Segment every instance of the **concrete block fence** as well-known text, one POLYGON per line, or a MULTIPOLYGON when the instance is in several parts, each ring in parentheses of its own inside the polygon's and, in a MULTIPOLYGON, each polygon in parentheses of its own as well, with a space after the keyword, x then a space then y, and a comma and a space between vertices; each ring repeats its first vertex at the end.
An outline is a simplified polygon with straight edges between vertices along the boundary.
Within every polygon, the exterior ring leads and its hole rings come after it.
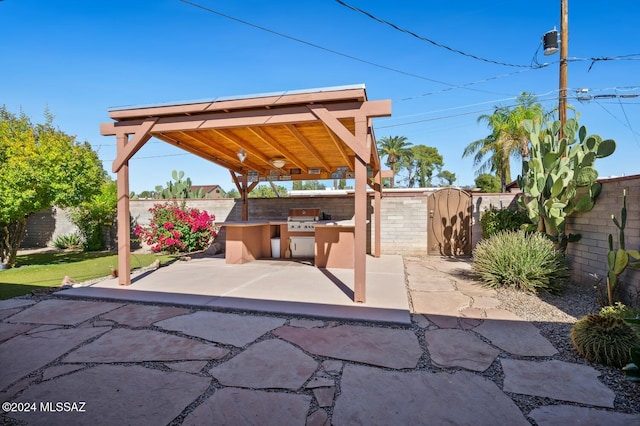
MULTIPOLYGON (((611 220, 612 213, 619 218, 622 205, 622 190, 627 189, 628 217, 626 231, 627 249, 640 249, 640 175, 600 180, 603 185, 603 191, 592 211, 579 214, 571 218, 568 223, 569 232, 582 234, 580 242, 570 244, 567 252, 572 270, 572 281, 587 285, 594 282, 591 273, 606 278, 607 269, 608 235, 612 233, 617 248, 617 229, 611 220)), ((376 213, 372 197, 368 213, 369 225, 369 249, 374 242, 373 224, 377 213, 381 219, 381 250, 383 254, 394 254, 422 256, 427 254, 427 197, 434 189, 392 189, 384 191, 380 211, 376 213)), ((253 198, 249 200, 249 219, 286 219, 289 209, 305 207, 310 208, 316 207, 336 220, 350 219, 354 216, 353 194, 342 193, 262 199, 253 198)), ((22 243, 23 248, 46 247, 58 235, 74 232, 75 228, 69 220, 64 209, 53 208, 39 213, 29 218, 25 237, 22 243)), ((473 193, 473 218, 472 239, 474 246, 481 238, 480 214, 490 208, 513 208, 518 193, 473 193)), ((217 222, 241 220, 241 202, 236 199, 198 199, 186 201, 188 205, 214 214, 217 222)), ((131 200, 130 208, 133 222, 142 225, 148 224, 150 218, 149 209, 159 200, 131 200)), ((621 277, 630 299, 638 305, 640 300, 633 300, 640 291, 640 271, 629 268, 621 277)), ((223 242, 225 235, 221 233, 218 240, 223 242)), ((112 241, 110 247, 117 247, 112 241)))

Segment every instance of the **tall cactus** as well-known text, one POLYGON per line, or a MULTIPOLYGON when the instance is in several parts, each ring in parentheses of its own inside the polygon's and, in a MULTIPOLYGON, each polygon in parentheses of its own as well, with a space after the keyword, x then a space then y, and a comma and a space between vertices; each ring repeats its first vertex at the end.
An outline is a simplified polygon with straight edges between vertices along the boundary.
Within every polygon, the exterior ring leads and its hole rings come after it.
POLYGON ((190 178, 186 178, 183 182, 184 172, 180 171, 172 170, 172 177, 174 182, 171 181, 167 182, 166 189, 160 186, 156 186, 156 191, 158 195, 158 198, 166 199, 187 198, 204 198, 204 190, 201 188, 195 192, 191 191, 192 183, 190 178))
POLYGON ((560 121, 550 122, 544 130, 538 121, 527 120, 523 122, 524 129, 529 133, 531 145, 529 160, 523 160, 523 176, 518 176, 518 182, 524 194, 518 201, 521 207, 527 211, 531 224, 530 229, 546 233, 563 251, 568 241, 577 241, 581 236, 566 233, 566 218, 575 212, 588 211, 592 209, 601 190, 601 184, 597 182, 598 172, 594 167, 595 159, 610 156, 615 150, 615 141, 610 139, 604 140, 598 135, 587 135, 587 128, 579 125, 577 119, 568 119, 564 126, 564 137, 559 139, 560 121))
POLYGON ((640 266, 640 262, 634 262, 630 263, 630 256, 640 261, 640 253, 636 250, 626 250, 625 243, 625 231, 627 215, 626 190, 623 190, 623 206, 621 212, 621 218, 619 222, 614 214, 610 217, 619 231, 619 248, 614 251, 613 242, 613 235, 609 233, 608 240, 609 250, 607 258, 608 264, 607 289, 607 293, 609 305, 613 306, 614 302, 614 295, 618 293, 619 283, 618 278, 625 270, 629 266, 636 267, 640 266))

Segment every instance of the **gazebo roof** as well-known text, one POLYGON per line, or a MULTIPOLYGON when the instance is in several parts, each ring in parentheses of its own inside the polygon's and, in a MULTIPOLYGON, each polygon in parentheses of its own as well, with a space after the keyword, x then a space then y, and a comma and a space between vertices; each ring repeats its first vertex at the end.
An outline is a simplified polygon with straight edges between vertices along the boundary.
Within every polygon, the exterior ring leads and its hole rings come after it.
MULTIPOLYGON (((354 177, 354 163, 356 156, 362 158, 375 173, 381 169, 370 117, 390 115, 390 101, 367 101, 365 85, 345 86, 261 94, 174 103, 110 108, 109 115, 116 123, 104 123, 101 127, 102 134, 135 134, 142 128, 148 137, 154 137, 228 169, 236 174, 248 176, 250 182, 288 180, 345 178, 354 177), (357 121, 366 127, 367 143, 365 147, 355 139, 357 121), (274 166, 275 160, 285 160, 284 166, 274 166)), ((119 153, 114 165, 114 172, 131 157, 128 151, 137 150, 135 136, 131 148, 119 153)))

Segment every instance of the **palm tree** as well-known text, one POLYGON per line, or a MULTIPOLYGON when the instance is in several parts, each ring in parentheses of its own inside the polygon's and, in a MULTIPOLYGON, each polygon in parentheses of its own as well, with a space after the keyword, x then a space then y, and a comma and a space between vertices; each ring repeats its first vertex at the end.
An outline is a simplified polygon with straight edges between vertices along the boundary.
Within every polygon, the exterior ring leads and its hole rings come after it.
POLYGON ((474 155, 474 166, 478 167, 476 173, 480 174, 488 172, 495 172, 500 179, 502 192, 506 190, 506 184, 511 180, 510 159, 513 155, 517 155, 524 159, 529 156, 529 136, 520 123, 525 119, 543 119, 545 112, 541 104, 537 101, 537 97, 524 91, 516 100, 518 104, 514 107, 496 107, 492 115, 482 115, 478 118, 478 122, 486 122, 492 133, 486 137, 471 143, 463 150, 463 158, 474 155))
POLYGON ((408 141, 407 137, 401 136, 392 136, 388 137, 383 137, 379 140, 378 145, 379 154, 387 157, 386 164, 390 167, 394 174, 394 178, 391 179, 391 186, 393 189, 396 170, 396 163, 400 161, 400 159, 408 154, 410 144, 408 141))

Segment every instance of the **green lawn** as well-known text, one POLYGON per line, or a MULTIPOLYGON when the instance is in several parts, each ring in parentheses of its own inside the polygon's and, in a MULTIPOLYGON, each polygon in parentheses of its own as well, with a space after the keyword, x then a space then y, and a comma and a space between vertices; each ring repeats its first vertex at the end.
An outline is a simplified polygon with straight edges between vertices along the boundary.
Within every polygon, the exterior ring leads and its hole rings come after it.
MULTIPOLYGON (((116 254, 102 252, 55 252, 53 253, 38 253, 21 255, 17 257, 16 267, 6 270, 0 270, 0 300, 28 294, 35 289, 59 286, 64 277, 68 276, 76 282, 81 282, 110 275, 110 268, 117 268, 118 262, 116 254)), ((173 260, 176 256, 149 254, 131 254, 131 269, 150 266, 157 258, 163 266, 173 260)))

